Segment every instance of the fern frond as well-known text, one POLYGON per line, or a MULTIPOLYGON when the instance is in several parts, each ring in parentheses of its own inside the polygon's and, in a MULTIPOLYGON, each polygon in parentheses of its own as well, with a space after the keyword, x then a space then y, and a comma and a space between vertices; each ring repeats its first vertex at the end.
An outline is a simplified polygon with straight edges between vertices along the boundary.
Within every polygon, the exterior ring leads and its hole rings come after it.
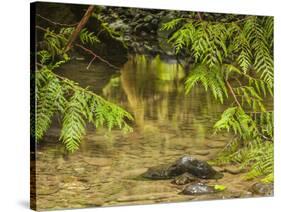
POLYGON ((238 86, 240 87, 233 88, 233 89, 236 94, 236 96, 241 98, 241 102, 242 106, 246 103, 254 110, 252 111, 260 111, 258 110, 264 111, 266 110, 264 105, 263 104, 263 100, 261 96, 257 93, 254 87, 250 86, 238 86))
POLYGON ((95 36, 93 32, 89 32, 85 27, 84 29, 82 29, 79 35, 80 39, 83 44, 88 43, 92 44, 93 46, 95 43, 99 43, 100 42, 98 38, 95 36))
POLYGON ((273 59, 270 48, 270 45, 267 39, 267 34, 260 22, 260 18, 253 16, 252 18, 247 20, 245 24, 245 30, 247 39, 249 40, 252 46, 254 53, 255 60, 254 61, 254 67, 257 73, 261 74, 261 79, 265 80, 267 82, 272 86, 273 86, 273 59))
POLYGON ((170 30, 176 28, 176 26, 177 26, 184 20, 186 19, 183 18, 175 18, 177 19, 172 19, 172 20, 163 24, 160 29, 162 31, 166 30, 170 30))
POLYGON ((53 117, 56 112, 63 115, 63 121, 60 138, 65 145, 66 149, 72 152, 77 150, 86 132, 86 122, 94 124, 96 128, 104 126, 110 130, 114 127, 117 127, 125 132, 129 132, 133 129, 126 122, 134 119, 128 112, 114 104, 106 100, 85 88, 80 87, 77 83, 59 76, 55 74, 45 66, 45 67, 37 71, 36 78, 36 100, 37 104, 36 119, 37 128, 36 129, 36 137, 38 142, 42 138, 50 126, 53 117))
POLYGON ((255 139, 259 136, 259 131, 257 126, 255 122, 252 118, 252 117, 245 113, 245 112, 242 108, 238 107, 232 107, 227 109, 226 109, 221 116, 220 120, 217 121, 214 126, 215 132, 218 132, 224 130, 231 131, 236 135, 237 135, 242 139, 244 140, 255 139))
POLYGON ((185 90, 187 95, 193 87, 198 83, 202 84, 206 91, 210 89, 214 97, 222 103, 223 103, 224 99, 228 97, 228 93, 225 85, 224 78, 219 68, 219 67, 208 68, 208 66, 204 65, 197 65, 190 73, 187 78, 185 82, 185 90))
POLYGON ((36 140, 39 141, 43 136, 48 129, 52 121, 52 118, 55 112, 59 111, 63 111, 64 105, 65 104, 64 91, 60 84, 58 79, 51 75, 44 69, 41 71, 36 73, 36 129, 36 140))
POLYGON ((226 130, 234 133, 236 138, 227 149, 227 153, 220 157, 225 163, 230 162, 241 163, 247 166, 252 166, 249 176, 265 176, 264 180, 273 180, 273 153, 269 151, 272 148, 264 145, 273 145, 273 113, 266 110, 264 103, 265 97, 269 95, 273 96, 273 76, 274 72, 273 55, 273 17, 265 17, 249 16, 247 18, 227 23, 222 21, 220 22, 212 22, 207 20, 189 19, 167 23, 163 29, 175 29, 169 41, 175 48, 176 53, 183 52, 191 52, 191 56, 196 62, 195 68, 191 70, 185 82, 185 88, 187 95, 196 84, 202 84, 206 91, 210 90, 213 96, 221 102, 227 97, 226 83, 236 85, 233 87, 227 86, 234 97, 238 106, 226 109, 219 120, 214 124, 215 132, 226 130), (265 156, 263 156, 263 151, 267 151, 265 156))
POLYGON ((65 145, 67 150, 71 152, 73 152, 79 149, 79 145, 82 139, 86 132, 85 128, 86 126, 85 117, 83 103, 84 99, 80 97, 82 96, 80 92, 81 91, 75 91, 73 95, 70 99, 66 106, 64 114, 63 121, 60 138, 65 145))

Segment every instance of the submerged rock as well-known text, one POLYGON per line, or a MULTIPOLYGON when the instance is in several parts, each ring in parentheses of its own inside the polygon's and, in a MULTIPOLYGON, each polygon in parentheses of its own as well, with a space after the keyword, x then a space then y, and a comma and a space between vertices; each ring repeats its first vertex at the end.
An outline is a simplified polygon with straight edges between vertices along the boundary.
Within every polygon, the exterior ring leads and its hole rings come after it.
POLYGON ((160 165, 158 166, 157 166, 149 168, 148 169, 145 173, 142 174, 142 178, 143 177, 156 180, 165 179, 171 179, 178 175, 182 174, 182 172, 178 172, 178 170, 175 170, 173 166, 167 165, 160 165))
POLYGON ((198 181, 199 179, 193 175, 188 173, 185 173, 181 175, 176 177, 172 182, 174 184, 179 185, 183 185, 193 182, 198 181))
POLYGON ((199 160, 189 156, 183 156, 173 163, 171 164, 158 166, 149 168, 142 176, 146 178, 153 179, 170 179, 180 175, 184 173, 188 173, 193 175, 196 177, 203 179, 219 179, 223 177, 223 174, 213 169, 207 162, 199 160))
POLYGON ((186 186, 184 188, 180 193, 180 194, 191 195, 197 195, 210 194, 218 192, 219 191, 215 189, 214 186, 210 186, 200 182, 198 183, 193 183, 186 186))
POLYGON ((253 184, 250 190, 253 193, 257 195, 270 196, 274 195, 273 194, 273 183, 266 184, 264 183, 256 183, 254 184, 253 184))
POLYGON ((223 174, 219 172, 212 168, 212 166, 207 163, 207 162, 199 160, 189 156, 184 156, 177 160, 176 162, 176 166, 180 169, 185 171, 183 172, 187 172, 199 178, 204 179, 219 179, 223 177, 223 174))
POLYGON ((230 165, 226 167, 221 171, 226 172, 234 175, 239 174, 245 172, 246 170, 236 166, 230 165))

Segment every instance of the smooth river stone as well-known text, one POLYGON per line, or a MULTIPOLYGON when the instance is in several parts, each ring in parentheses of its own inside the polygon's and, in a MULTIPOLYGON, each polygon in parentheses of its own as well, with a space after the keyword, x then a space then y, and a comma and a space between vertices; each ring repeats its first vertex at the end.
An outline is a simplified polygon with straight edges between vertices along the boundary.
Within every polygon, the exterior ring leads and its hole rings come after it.
POLYGON ((224 169, 223 167, 223 172, 226 172, 234 175, 242 173, 246 171, 245 169, 242 169, 236 166, 230 165, 228 167, 227 165, 224 169))
POLYGON ((193 184, 189 184, 186 186, 184 188, 180 193, 180 194, 191 195, 197 195, 212 194, 217 192, 219 191, 215 190, 213 186, 209 186, 205 184, 201 183, 191 183, 193 184))
POLYGON ((272 183, 267 184, 263 183, 256 183, 254 184, 253 184, 250 190, 252 192, 257 195, 270 196, 274 195, 273 194, 273 190, 274 188, 272 183))

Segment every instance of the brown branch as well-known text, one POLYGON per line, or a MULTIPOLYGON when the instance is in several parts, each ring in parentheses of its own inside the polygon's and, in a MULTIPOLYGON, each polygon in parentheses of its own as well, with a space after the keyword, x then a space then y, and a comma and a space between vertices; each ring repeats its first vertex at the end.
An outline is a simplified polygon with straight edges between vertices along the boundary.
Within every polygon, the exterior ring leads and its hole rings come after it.
POLYGON ((225 80, 227 86, 235 101, 238 106, 241 107, 241 105, 238 100, 233 90, 233 89, 228 80, 225 80))
POLYGON ((38 29, 43 30, 41 31, 47 32, 47 29, 44 28, 38 25, 34 26, 38 29))
POLYGON ((89 6, 83 17, 80 21, 79 23, 73 32, 68 42, 64 51, 65 52, 69 51, 71 48, 73 43, 76 39, 80 32, 83 28, 91 16, 94 9, 94 6, 90 5, 92 6, 89 6))
POLYGON ((120 68, 112 64, 108 61, 104 59, 95 53, 91 50, 79 44, 76 44, 74 45, 82 49, 92 55, 93 55, 94 58, 97 58, 101 61, 105 63, 109 66, 116 69, 118 69, 120 68))
POLYGON ((56 26, 64 26, 73 27, 79 24, 79 22, 72 24, 68 24, 56 22, 49 19, 39 14, 35 15, 46 21, 56 26))

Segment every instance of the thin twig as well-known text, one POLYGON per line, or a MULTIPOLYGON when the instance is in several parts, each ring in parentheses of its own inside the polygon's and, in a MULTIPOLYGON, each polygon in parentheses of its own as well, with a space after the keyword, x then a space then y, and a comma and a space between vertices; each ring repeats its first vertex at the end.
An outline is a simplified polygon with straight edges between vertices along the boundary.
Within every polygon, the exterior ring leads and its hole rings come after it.
POLYGON ((34 26, 38 29, 43 30, 41 31, 47 32, 48 30, 38 25, 34 26))
POLYGON ((40 64, 41 63, 36 62, 36 65, 41 66, 39 67, 44 68, 44 65, 40 64))
POLYGON ((232 95, 236 103, 240 108, 241 106, 241 105, 238 100, 234 92, 232 87, 228 81, 227 79, 226 81, 227 87, 229 88, 230 92, 232 95))
POLYGON ((68 24, 56 22, 49 19, 39 14, 35 15, 46 21, 54 25, 59 26, 64 26, 73 27, 79 24, 79 22, 72 24, 68 24))
POLYGON ((96 58, 96 56, 94 56, 86 68, 88 70, 90 67, 92 63, 96 58))
POLYGON ((118 69, 120 68, 112 64, 108 61, 104 59, 95 53, 91 50, 79 44, 76 44, 74 45, 82 49, 92 55, 97 58, 101 61, 105 63, 109 66, 116 69, 118 69))

